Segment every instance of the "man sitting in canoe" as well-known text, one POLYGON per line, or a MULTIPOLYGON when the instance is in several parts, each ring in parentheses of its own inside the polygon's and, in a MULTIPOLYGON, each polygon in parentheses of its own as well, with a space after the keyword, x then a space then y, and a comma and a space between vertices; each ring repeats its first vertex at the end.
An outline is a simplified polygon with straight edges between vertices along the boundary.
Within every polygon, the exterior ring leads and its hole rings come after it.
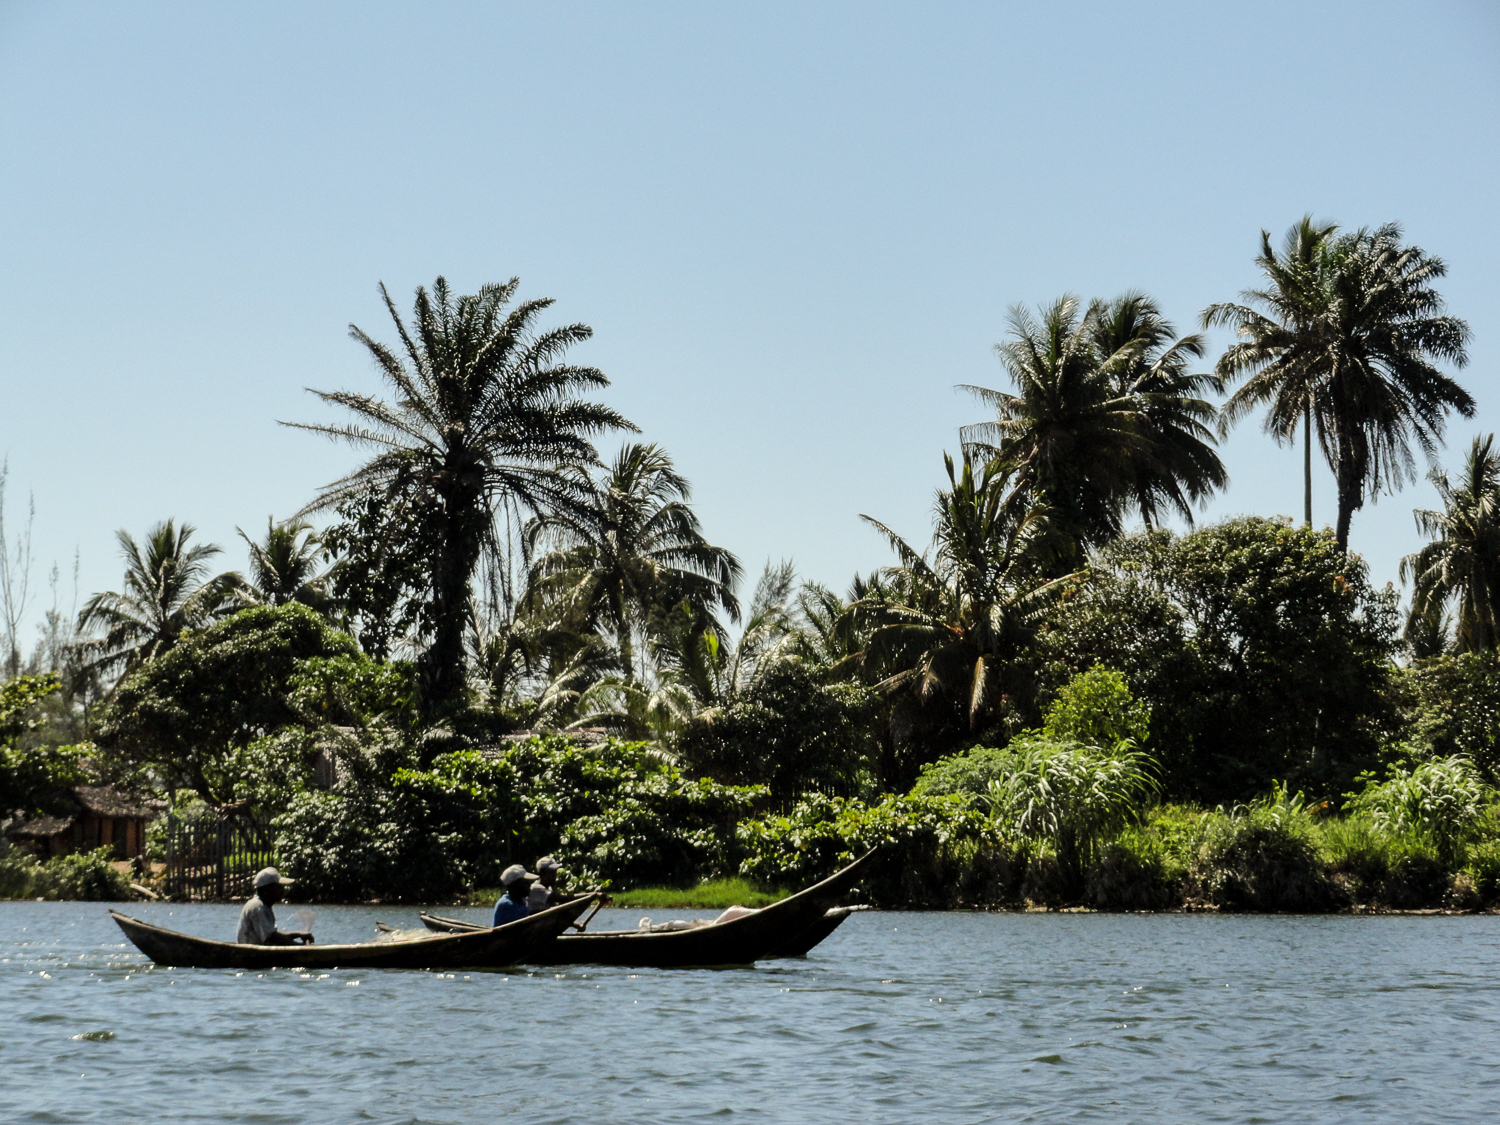
POLYGON ((499 926, 528 916, 530 912, 528 904, 529 893, 532 882, 537 879, 537 875, 527 872, 521 864, 513 864, 502 873, 501 881, 505 891, 495 904, 492 925, 499 926))
POLYGON ((277 929, 272 907, 284 898, 284 887, 294 881, 282 878, 275 868, 265 868, 256 875, 253 882, 255 893, 244 905, 240 916, 237 940, 238 944, 272 945, 312 944, 315 940, 310 932, 302 931, 282 932, 277 929))
POLYGON ((538 860, 536 864, 536 882, 531 885, 527 902, 530 911, 535 912, 568 900, 570 896, 564 895, 557 890, 556 883, 558 874, 562 869, 560 864, 553 856, 547 855, 538 860))

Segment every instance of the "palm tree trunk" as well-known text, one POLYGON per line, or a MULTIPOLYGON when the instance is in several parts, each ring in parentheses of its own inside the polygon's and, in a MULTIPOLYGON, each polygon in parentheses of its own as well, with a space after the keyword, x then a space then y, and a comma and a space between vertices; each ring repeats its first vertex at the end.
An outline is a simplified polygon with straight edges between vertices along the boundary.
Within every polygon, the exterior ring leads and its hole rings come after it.
POLYGON ((442 533, 443 540, 438 546, 432 572, 432 641, 416 662, 422 696, 422 710, 426 716, 435 716, 453 709, 462 702, 466 683, 463 646, 470 592, 469 580, 479 552, 479 539, 471 533, 466 518, 468 512, 457 497, 445 497, 442 533))
POLYGON ((1345 465, 1340 465, 1337 482, 1338 506, 1336 533, 1337 545, 1341 551, 1347 551, 1349 531, 1353 512, 1362 506, 1362 477, 1345 465))
POLYGON ((1311 403, 1310 398, 1304 405, 1304 505, 1305 527, 1311 529, 1313 525, 1312 506, 1312 466, 1311 433, 1312 420, 1311 413, 1311 403))

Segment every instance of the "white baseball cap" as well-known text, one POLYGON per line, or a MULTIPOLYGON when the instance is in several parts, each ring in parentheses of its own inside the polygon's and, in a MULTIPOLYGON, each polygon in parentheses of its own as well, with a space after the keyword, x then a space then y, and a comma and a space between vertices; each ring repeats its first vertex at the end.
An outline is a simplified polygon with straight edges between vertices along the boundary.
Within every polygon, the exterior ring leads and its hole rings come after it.
POLYGON ((522 879, 534 880, 538 877, 534 873, 527 872, 521 864, 514 864, 504 870, 501 876, 501 884, 508 887, 515 882, 522 879))
POLYGON ((254 878, 253 885, 255 889, 270 885, 287 885, 292 883, 296 880, 282 877, 274 867, 268 867, 257 873, 254 878))

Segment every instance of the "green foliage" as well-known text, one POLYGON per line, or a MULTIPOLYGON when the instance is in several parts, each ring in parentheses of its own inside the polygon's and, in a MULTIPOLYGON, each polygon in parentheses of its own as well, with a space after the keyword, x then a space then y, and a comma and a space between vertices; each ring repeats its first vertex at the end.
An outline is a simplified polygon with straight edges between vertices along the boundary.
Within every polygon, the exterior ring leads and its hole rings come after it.
POLYGON ((25 815, 62 811, 66 806, 65 791, 89 780, 83 763, 97 751, 93 745, 85 743, 71 746, 37 746, 28 748, 0 744, 0 815, 18 811, 25 815))
POLYGON ((17 811, 25 816, 57 810, 57 801, 62 792, 86 780, 82 762, 95 749, 90 745, 24 745, 19 739, 45 722, 38 715, 39 705, 60 691, 59 679, 54 672, 39 676, 18 676, 0 685, 0 818, 17 811))
POLYGON ((170 787, 189 786, 211 803, 226 804, 246 795, 244 749, 253 741, 301 719, 289 702, 286 689, 301 662, 310 658, 358 655, 352 638, 329 627, 314 611, 296 603, 283 606, 250 608, 207 628, 185 634, 174 648, 127 677, 99 715, 98 737, 116 765, 138 773, 150 772, 170 787))
POLYGON ((1009 748, 1014 757, 1010 772, 989 784, 991 818, 1004 832, 1026 839, 1049 842, 1054 848, 1065 880, 1079 883, 1105 835, 1126 824, 1159 787, 1150 772, 1151 760, 1126 741, 1107 748, 1026 735, 1013 740, 1009 748))
POLYGON ((764 796, 764 788, 723 786, 705 778, 694 782, 669 770, 623 787, 600 813, 575 819, 564 828, 558 850, 572 857, 576 873, 586 881, 626 887, 645 882, 683 883, 703 875, 722 875, 733 871, 732 851, 735 824, 764 796))
POLYGON ((1104 910, 1159 910, 1177 905, 1181 898, 1181 867, 1165 843, 1158 835, 1138 826, 1127 826, 1115 839, 1100 847, 1097 857, 1087 871, 1084 880, 1083 901, 1093 908, 1104 910))
POLYGON ((329 575, 334 603, 339 607, 341 624, 358 639, 363 651, 382 661, 403 638, 418 634, 421 607, 420 596, 431 563, 425 546, 438 532, 433 513, 393 508, 379 492, 373 490, 347 496, 335 506, 339 518, 321 534, 324 547, 340 559, 329 575))
POLYGON ((1394 718, 1385 693, 1397 637, 1396 593, 1371 589, 1363 561, 1338 549, 1331 535, 1258 518, 1240 518, 1180 536, 1162 531, 1128 536, 1097 555, 1090 584, 1062 607, 1041 642, 1049 678, 1058 683, 1097 663, 1121 672, 1134 695, 1150 709, 1153 749, 1162 767, 1165 792, 1173 798, 1220 802, 1267 790, 1275 778, 1290 778, 1321 797, 1337 793, 1361 770, 1373 765, 1394 718))
POLYGON ((966 899, 988 901, 1011 897, 1024 869, 1024 857, 995 837, 984 816, 956 797, 890 797, 875 807, 856 800, 815 796, 798 803, 787 814, 740 822, 737 840, 744 856, 740 871, 760 885, 804 886, 825 877, 871 848, 881 848, 874 872, 863 881, 864 889, 878 905, 954 906, 966 899))
POLYGON ((1452 876, 1430 836, 1417 831, 1392 831, 1364 813, 1321 822, 1318 827, 1327 867, 1335 881, 1341 883, 1349 900, 1375 908, 1400 909, 1436 908, 1444 904, 1452 876))
POLYGON ((306 725, 313 726, 323 724, 363 727, 377 725, 411 734, 418 727, 417 687, 414 667, 408 662, 378 663, 353 652, 342 652, 334 656, 306 658, 297 664, 288 680, 288 698, 291 708, 306 725))
POLYGON ((861 630, 869 629, 862 666, 894 700, 893 729, 919 734, 902 787, 913 783, 918 767, 944 750, 1002 727, 1009 731, 1035 695, 1034 643, 1045 618, 1073 589, 1079 576, 1047 569, 1058 557, 1057 535, 1046 508, 1033 508, 1020 515, 1006 509, 1017 494, 1014 464, 976 460, 966 451, 960 469, 945 455, 949 486, 936 494, 933 558, 919 552, 884 524, 867 516, 862 517, 885 536, 901 565, 883 569, 878 580, 847 611, 861 630))
POLYGON ((0 685, 0 742, 9 741, 36 725, 35 716, 31 713, 37 703, 60 690, 60 680, 54 671, 39 676, 23 675, 14 677, 0 685))
POLYGON ((1491 785, 1500 785, 1500 662, 1491 652, 1439 656, 1422 660, 1394 674, 1393 694, 1402 708, 1402 727, 1408 738, 1428 756, 1465 756, 1491 785))
POLYGON ((1491 904, 1500 903, 1500 840, 1489 840, 1470 848, 1463 871, 1468 877, 1481 901, 1491 904))
POLYGON ((1323 865, 1316 833, 1307 814, 1282 802, 1266 802, 1205 816, 1199 826, 1195 859, 1184 883, 1187 899, 1226 910, 1250 910, 1264 912, 1322 912, 1340 905, 1342 896, 1323 865))
POLYGON ((105 846, 91 852, 76 853, 40 862, 27 853, 0 840, 0 899, 33 899, 99 901, 121 902, 131 898, 128 879, 111 865, 112 847, 105 846))
POLYGON ((925 766, 912 791, 913 797, 936 797, 960 794, 969 796, 972 804, 987 808, 990 785, 1009 776, 1015 765, 1014 754, 1009 750, 979 746, 964 752, 947 756, 925 766))
POLYGON ((873 689, 850 683, 825 683, 814 669, 798 659, 779 660, 725 706, 706 709, 688 723, 671 746, 688 768, 727 783, 766 785, 776 801, 788 803, 809 790, 848 797, 858 794, 865 784, 864 767, 876 749, 870 720, 880 697, 873 689))
POLYGON ((542 853, 562 854, 574 881, 629 887, 638 883, 687 883, 705 875, 731 873, 734 826, 764 795, 764 790, 688 779, 645 744, 608 741, 597 747, 578 747, 562 736, 515 742, 493 753, 464 750, 438 755, 426 770, 394 748, 386 752, 387 773, 372 765, 348 772, 330 792, 301 792, 277 821, 277 854, 318 896, 336 898, 429 898, 449 896, 465 887, 497 885, 500 872, 512 862, 532 863, 542 853))
POLYGON ((1058 693, 1048 710, 1041 733, 1052 741, 1074 741, 1095 746, 1113 746, 1128 739, 1141 746, 1149 738, 1150 710, 1143 702, 1135 701, 1122 673, 1098 665, 1073 677, 1058 693))
POLYGON ((1385 781, 1377 781, 1370 775, 1360 775, 1366 784, 1361 792, 1349 795, 1348 809, 1368 815, 1378 829, 1393 834, 1418 833, 1431 839, 1444 859, 1452 859, 1461 843, 1474 832, 1487 793, 1474 768, 1466 759, 1457 756, 1427 760, 1413 765, 1394 767, 1385 781))
POLYGON ((1415 580, 1408 626, 1408 640, 1430 646, 1433 633, 1443 634, 1444 606, 1456 601, 1455 646, 1459 651, 1493 653, 1500 641, 1500 532, 1500 455, 1495 452, 1493 434, 1474 438, 1458 483, 1452 483, 1444 470, 1435 468, 1428 475, 1444 504, 1443 511, 1417 509, 1414 513, 1419 531, 1433 540, 1401 561, 1401 576, 1415 580))

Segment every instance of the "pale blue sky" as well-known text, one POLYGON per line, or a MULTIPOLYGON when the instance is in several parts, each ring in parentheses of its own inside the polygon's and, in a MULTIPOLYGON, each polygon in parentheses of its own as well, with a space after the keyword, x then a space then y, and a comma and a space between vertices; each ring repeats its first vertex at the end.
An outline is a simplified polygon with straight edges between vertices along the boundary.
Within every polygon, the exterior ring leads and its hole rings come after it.
MULTIPOLYGON (((1474 330, 1471 365, 1460 377, 1481 403, 1478 419, 1452 425, 1446 462, 1454 465, 1473 432, 1500 429, 1500 136, 1500 6, 1487 2, 1048 4, 81 4, 0 2, 0 453, 10 456, 9 529, 34 492, 37 610, 46 607, 45 570, 81 550, 83 595, 120 582, 113 532, 175 515, 226 547, 225 566, 245 564, 235 525, 258 532, 354 463, 352 453, 275 423, 329 417, 303 387, 381 390, 347 323, 390 337, 375 285, 383 279, 402 304, 440 273, 462 292, 519 274, 524 294, 556 297, 555 320, 591 323, 596 338, 575 354, 614 379, 606 398, 669 450, 690 479, 708 536, 739 553, 752 575, 771 557, 836 586, 890 558, 862 511, 925 543, 942 453, 981 412, 954 384, 1005 385, 993 353, 1009 304, 1146 289, 1185 330, 1205 305, 1252 286, 1259 229, 1279 234, 1306 211, 1353 227, 1394 220, 1451 268, 1441 290, 1474 330)), ((1232 488, 1201 517, 1300 512, 1300 456, 1245 424, 1224 447, 1232 488)), ((1417 542, 1410 510, 1433 502, 1425 482, 1357 513, 1351 539, 1384 582, 1417 542)), ((1315 483, 1318 522, 1333 520, 1332 482, 1324 469, 1315 483)))

